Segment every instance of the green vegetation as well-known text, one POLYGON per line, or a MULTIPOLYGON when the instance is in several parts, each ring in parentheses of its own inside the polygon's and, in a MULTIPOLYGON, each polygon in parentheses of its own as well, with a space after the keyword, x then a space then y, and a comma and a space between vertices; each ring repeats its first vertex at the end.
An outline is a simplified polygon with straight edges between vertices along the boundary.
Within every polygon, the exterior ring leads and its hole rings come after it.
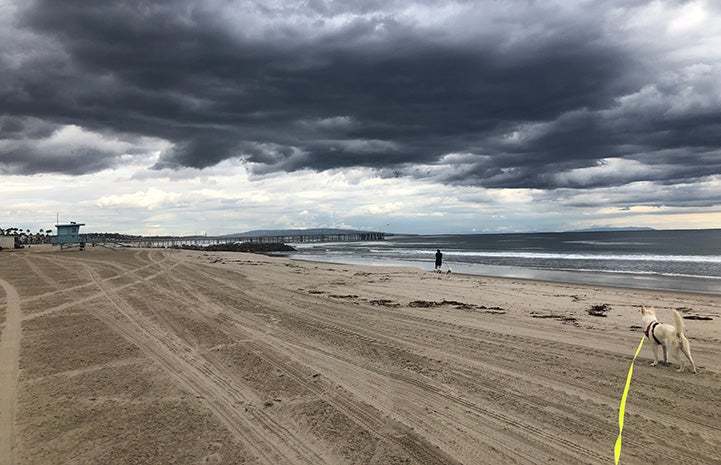
POLYGON ((45 244, 50 243, 52 228, 46 229, 39 229, 39 232, 34 233, 29 229, 23 229, 15 227, 0 227, 0 236, 14 236, 16 239, 16 245, 39 244, 45 244))

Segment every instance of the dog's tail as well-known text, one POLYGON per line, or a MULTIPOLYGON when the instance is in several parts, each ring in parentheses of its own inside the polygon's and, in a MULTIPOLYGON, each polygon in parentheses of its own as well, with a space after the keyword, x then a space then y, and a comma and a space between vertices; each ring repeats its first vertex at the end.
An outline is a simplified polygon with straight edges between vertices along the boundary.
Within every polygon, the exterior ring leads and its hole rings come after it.
POLYGON ((676 334, 677 338, 681 338, 683 335, 684 328, 684 324, 683 319, 681 315, 678 311, 674 309, 673 314, 675 322, 676 334))

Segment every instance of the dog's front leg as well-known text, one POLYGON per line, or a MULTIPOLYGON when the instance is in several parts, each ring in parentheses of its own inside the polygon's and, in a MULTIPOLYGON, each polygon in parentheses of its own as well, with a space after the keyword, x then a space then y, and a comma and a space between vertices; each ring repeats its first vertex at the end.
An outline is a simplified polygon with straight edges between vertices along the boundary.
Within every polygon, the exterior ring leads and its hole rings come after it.
POLYGON ((654 362, 651 363, 651 366, 655 366, 657 365, 659 361, 657 352, 658 348, 658 345, 654 343, 653 345, 652 343, 652 347, 654 358, 654 362))
POLYGON ((662 345, 663 354, 664 358, 663 359, 663 363, 667 365, 670 363, 668 357, 668 348, 665 346, 667 345, 662 345))

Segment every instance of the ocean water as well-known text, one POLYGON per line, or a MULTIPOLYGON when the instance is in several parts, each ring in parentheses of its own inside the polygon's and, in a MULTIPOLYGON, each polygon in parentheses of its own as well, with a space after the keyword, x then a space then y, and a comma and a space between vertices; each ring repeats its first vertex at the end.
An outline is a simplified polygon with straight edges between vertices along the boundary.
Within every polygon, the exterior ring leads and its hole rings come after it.
POLYGON ((298 250, 291 258, 339 263, 413 266, 430 271, 434 269, 434 255, 437 248, 444 253, 444 271, 450 267, 454 273, 534 279, 643 288, 716 293, 721 294, 721 229, 709 230, 669 230, 511 234, 437 235, 389 235, 385 241, 293 244, 298 250))

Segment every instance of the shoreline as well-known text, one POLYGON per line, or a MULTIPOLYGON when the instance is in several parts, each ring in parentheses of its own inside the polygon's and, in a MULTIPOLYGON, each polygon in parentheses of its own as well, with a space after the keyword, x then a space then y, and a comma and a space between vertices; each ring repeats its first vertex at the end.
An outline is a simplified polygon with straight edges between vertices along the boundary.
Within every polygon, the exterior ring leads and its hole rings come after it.
MULTIPOLYGON (((721 295, 721 278, 667 276, 652 274, 606 272, 571 270, 550 270, 488 265, 470 265, 463 263, 452 263, 452 273, 461 275, 515 279, 564 284, 575 284, 644 290, 693 293, 708 295, 721 295)), ((406 260, 380 259, 324 256, 319 254, 290 254, 284 255, 292 260, 353 265, 384 266, 404 266, 429 272, 433 272, 433 261, 426 262, 406 260)), ((449 265, 444 262, 444 268, 449 265)))

